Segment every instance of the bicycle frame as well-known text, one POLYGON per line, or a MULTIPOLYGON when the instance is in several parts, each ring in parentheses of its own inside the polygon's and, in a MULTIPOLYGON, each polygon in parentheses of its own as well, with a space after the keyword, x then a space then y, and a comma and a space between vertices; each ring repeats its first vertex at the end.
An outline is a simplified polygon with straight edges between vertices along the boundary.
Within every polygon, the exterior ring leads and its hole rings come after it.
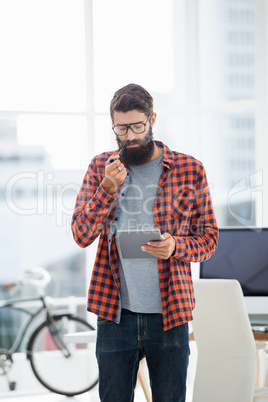
POLYGON ((20 328, 14 342, 8 351, 10 355, 18 351, 24 339, 26 333, 32 322, 39 316, 42 311, 47 310, 45 299, 42 295, 38 297, 34 298, 17 299, 13 299, 9 301, 5 301, 0 304, 0 310, 6 308, 26 313, 29 317, 25 324, 21 324, 20 328), (35 301, 39 301, 43 304, 36 311, 32 313, 32 312, 20 306, 16 306, 16 304, 33 302, 35 301))

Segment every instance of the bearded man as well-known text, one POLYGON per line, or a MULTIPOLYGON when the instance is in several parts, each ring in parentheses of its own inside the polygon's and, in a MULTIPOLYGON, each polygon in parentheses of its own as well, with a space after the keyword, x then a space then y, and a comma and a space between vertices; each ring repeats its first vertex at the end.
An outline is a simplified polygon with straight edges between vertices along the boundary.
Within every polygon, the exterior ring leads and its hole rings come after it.
POLYGON ((210 257, 214 252, 217 245, 218 232, 205 171, 202 163, 191 156, 170 150, 164 143, 153 139, 153 130, 156 120, 156 114, 153 109, 153 98, 143 87, 130 83, 115 93, 110 105, 111 119, 119 150, 112 152, 106 152, 93 158, 86 173, 77 198, 72 224, 73 237, 80 247, 87 247, 100 235, 98 248, 89 288, 87 310, 98 315, 96 352, 99 369, 99 393, 101 402, 133 402, 138 369, 140 360, 146 357, 154 402, 185 402, 186 382, 189 352, 188 322, 192 320, 192 312, 195 303, 190 263, 199 262, 210 257), (117 233, 122 230, 129 232, 160 228, 161 240, 141 245, 145 258, 124 258, 117 233))

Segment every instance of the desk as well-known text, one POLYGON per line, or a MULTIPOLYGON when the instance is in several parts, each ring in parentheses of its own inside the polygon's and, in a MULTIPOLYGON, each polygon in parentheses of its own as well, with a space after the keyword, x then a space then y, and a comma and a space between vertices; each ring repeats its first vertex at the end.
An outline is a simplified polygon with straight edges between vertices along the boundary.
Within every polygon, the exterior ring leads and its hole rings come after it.
POLYGON ((268 332, 253 332, 254 336, 254 339, 260 341, 268 342, 268 332))
MULTIPOLYGON (((254 338, 255 340, 259 341, 268 342, 268 332, 253 332, 254 338)), ((194 341, 195 340, 193 332, 189 334, 189 337, 190 341, 194 341)))
MULTIPOLYGON (((97 332, 97 330, 91 330, 93 331, 88 331, 80 332, 69 334, 64 335, 64 340, 67 342, 88 343, 92 342, 96 342, 97 332)), ((152 401, 150 388, 147 380, 144 374, 145 363, 145 359, 142 359, 140 363, 137 380, 140 382, 142 388, 147 402, 151 402, 152 401)))

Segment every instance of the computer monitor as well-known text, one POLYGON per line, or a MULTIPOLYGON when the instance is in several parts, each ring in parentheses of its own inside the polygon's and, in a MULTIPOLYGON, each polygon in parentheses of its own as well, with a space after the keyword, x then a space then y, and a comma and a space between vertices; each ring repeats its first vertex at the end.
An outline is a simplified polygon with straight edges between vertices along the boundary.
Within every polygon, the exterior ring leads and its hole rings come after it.
POLYGON ((240 282, 249 314, 268 314, 268 228, 256 229, 258 228, 223 228, 219 230, 219 237, 218 246, 214 254, 210 259, 203 261, 200 265, 200 278, 213 278, 236 279, 240 282))

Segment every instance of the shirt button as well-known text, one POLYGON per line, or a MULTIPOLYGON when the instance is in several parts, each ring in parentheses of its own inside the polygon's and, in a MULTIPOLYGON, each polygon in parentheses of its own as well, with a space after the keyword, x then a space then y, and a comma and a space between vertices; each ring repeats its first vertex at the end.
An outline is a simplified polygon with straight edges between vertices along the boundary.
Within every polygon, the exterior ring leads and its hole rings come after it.
POLYGON ((115 221, 119 220, 117 219, 119 218, 115 217, 115 221))
POLYGON ((122 198, 125 194, 123 193, 121 194, 122 198))

